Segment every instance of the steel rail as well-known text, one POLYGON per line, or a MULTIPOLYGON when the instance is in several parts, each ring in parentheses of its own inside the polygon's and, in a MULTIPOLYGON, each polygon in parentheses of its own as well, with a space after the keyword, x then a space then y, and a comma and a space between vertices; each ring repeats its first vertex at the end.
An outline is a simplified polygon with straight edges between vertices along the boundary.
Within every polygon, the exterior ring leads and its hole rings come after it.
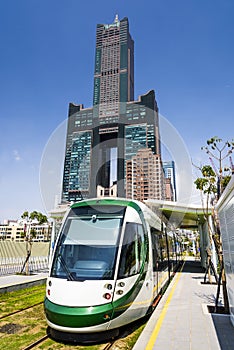
POLYGON ((43 301, 40 302, 35 304, 19 310, 13 312, 2 316, 1 315, 0 320, 11 316, 24 311, 39 305, 43 304, 43 301))
POLYGON ((49 335, 46 335, 42 337, 36 341, 32 343, 23 349, 24 350, 28 350, 32 349, 49 338, 49 335))

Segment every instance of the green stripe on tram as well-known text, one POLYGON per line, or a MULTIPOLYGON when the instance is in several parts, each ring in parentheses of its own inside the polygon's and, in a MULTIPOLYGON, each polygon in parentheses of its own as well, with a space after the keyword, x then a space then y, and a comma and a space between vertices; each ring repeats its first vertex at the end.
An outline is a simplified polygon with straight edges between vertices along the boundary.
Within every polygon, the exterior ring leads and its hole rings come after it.
POLYGON ((112 316, 113 308, 111 303, 106 304, 97 306, 83 307, 71 307, 58 305, 50 301, 46 298, 44 303, 47 317, 50 322, 57 325, 65 327, 77 328, 88 327, 97 325, 102 324, 109 321, 112 316))
POLYGON ((70 207, 73 208, 89 205, 89 206, 96 205, 108 205, 112 204, 122 206, 130 206, 137 210, 138 211, 140 210, 141 212, 141 209, 138 204, 130 200, 124 199, 116 199, 107 198, 103 199, 95 199, 85 200, 75 203, 70 207))

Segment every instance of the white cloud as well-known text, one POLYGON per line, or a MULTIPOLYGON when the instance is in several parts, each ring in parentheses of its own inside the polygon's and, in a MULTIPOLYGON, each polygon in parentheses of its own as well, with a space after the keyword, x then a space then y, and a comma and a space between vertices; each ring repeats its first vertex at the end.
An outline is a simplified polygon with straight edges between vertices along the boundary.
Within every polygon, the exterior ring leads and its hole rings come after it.
POLYGON ((15 161, 20 161, 22 159, 20 155, 18 150, 13 150, 13 156, 15 161))

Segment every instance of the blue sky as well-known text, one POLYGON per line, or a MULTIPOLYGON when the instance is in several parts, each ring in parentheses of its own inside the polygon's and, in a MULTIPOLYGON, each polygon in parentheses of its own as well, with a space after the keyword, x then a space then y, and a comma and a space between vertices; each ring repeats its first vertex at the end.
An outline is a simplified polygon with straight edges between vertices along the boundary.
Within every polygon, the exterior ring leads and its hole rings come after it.
MULTIPOLYGON (((0 220, 18 218, 24 210, 34 210, 45 211, 40 189, 39 179, 41 158, 46 145, 57 128, 66 120, 69 102, 83 103, 86 108, 92 105, 96 23, 112 23, 117 12, 120 18, 127 16, 129 20, 131 34, 135 42, 135 98, 151 89, 155 90, 160 113, 174 126, 183 139, 194 162, 199 162, 203 155, 200 149, 211 136, 217 135, 225 140, 234 138, 233 125, 234 97, 234 50, 233 46, 234 28, 233 20, 234 12, 234 0, 150 0, 145 2, 129 0, 110 1, 50 0, 9 0, 0 2, 0 115, 1 125, 0 152, 0 220)), ((58 145, 61 159, 64 155, 58 145)))

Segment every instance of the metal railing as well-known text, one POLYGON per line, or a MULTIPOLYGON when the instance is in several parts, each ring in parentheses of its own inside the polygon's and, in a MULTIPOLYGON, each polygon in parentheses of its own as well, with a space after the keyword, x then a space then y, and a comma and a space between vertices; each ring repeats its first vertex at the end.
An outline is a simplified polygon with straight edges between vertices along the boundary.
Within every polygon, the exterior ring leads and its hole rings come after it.
MULTIPOLYGON (((25 243, 19 242, 4 241, 0 241, 0 276, 19 273, 21 272, 24 266, 26 258, 26 254, 25 243)), ((29 273, 40 272, 47 271, 49 263, 49 243, 38 243, 33 243, 32 252, 28 262, 28 269, 29 273)))
MULTIPOLYGON (((19 273, 21 272, 25 262, 26 257, 19 257, 15 258, 6 258, 0 259, 0 276, 19 273)), ((30 257, 29 260, 29 273, 46 271, 48 270, 48 257, 43 256, 41 257, 30 257)))

